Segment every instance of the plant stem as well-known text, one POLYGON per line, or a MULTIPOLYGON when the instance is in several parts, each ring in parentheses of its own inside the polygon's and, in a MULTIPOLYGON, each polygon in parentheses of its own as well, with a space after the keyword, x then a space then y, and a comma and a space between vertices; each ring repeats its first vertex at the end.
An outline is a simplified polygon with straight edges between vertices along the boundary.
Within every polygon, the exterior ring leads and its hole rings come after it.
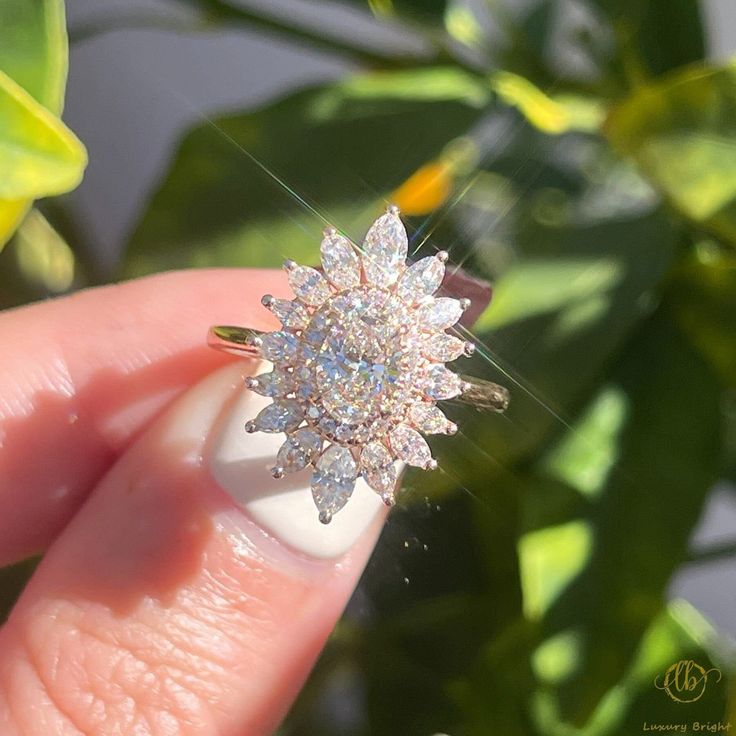
POLYGON ((453 64, 473 74, 479 74, 479 69, 450 51, 450 39, 447 34, 406 24, 406 30, 426 42, 429 49, 427 53, 384 51, 364 47, 334 36, 325 36, 304 25, 295 25, 284 19, 241 5, 232 5, 225 0, 177 0, 199 12, 200 18, 191 21, 173 19, 156 13, 123 13, 90 20, 69 29, 70 43, 78 43, 100 34, 125 28, 134 29, 157 29, 176 32, 203 32, 211 29, 217 23, 258 29, 311 50, 316 49, 339 55, 370 68, 400 69, 411 67, 424 67, 442 64, 453 64))
POLYGON ((690 553, 686 561, 691 564, 697 564, 710 562, 729 558, 736 555, 736 542, 732 541, 715 544, 704 549, 695 551, 690 553))
POLYGON ((287 20, 264 14, 256 9, 241 5, 232 5, 224 0, 178 0, 199 9, 206 14, 206 20, 259 29, 271 34, 296 43, 310 49, 317 49, 339 54, 371 67, 393 67, 421 66, 438 62, 436 55, 398 54, 368 49, 333 36, 327 37, 303 25, 292 25, 287 20))

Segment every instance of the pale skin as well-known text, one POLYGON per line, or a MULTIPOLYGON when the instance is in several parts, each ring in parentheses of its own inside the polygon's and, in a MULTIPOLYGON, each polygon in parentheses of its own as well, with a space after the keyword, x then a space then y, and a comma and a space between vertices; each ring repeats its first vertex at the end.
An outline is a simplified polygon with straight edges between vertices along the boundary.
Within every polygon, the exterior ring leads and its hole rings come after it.
POLYGON ((253 736, 272 734, 288 710, 356 584, 382 525, 380 516, 347 554, 337 560, 304 560, 258 530, 213 480, 202 461, 208 441, 207 429, 185 427, 195 405, 214 418, 252 369, 247 361, 222 369, 236 359, 208 349, 204 339, 211 324, 244 324, 264 331, 278 325, 259 300, 262 293, 291 297, 284 275, 273 271, 219 270, 173 273, 94 290, 0 314, 0 564, 6 565, 40 551, 44 559, 0 632, 0 732, 3 736, 194 735, 253 736))

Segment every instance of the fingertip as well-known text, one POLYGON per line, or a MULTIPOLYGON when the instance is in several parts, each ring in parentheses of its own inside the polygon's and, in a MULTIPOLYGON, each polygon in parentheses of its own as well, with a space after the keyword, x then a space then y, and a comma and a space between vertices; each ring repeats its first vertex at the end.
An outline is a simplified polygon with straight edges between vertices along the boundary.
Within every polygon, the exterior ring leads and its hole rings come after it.
POLYGON ((122 725, 167 713, 178 723, 199 723, 200 732, 270 734, 289 706, 351 594, 379 532, 383 505, 340 556, 329 558, 310 555, 277 538, 218 484, 206 468, 207 439, 236 401, 244 378, 255 366, 245 360, 223 368, 186 393, 118 462, 46 557, 12 617, 10 627, 0 635, 0 660, 5 661, 5 678, 12 678, 31 656, 38 676, 25 690, 33 706, 52 720, 57 710, 70 715, 83 733, 114 733, 122 725), (92 692, 100 706, 96 714, 86 707, 92 692))
POLYGON ((211 324, 239 324, 258 329, 273 329, 277 324, 272 314, 259 303, 264 286, 276 295, 290 295, 284 273, 268 269, 212 269, 172 272, 79 292, 71 296, 32 305, 0 315, 0 344, 4 345, 0 368, 0 506, 0 564, 7 564, 45 548, 68 522, 96 482, 128 444, 177 396, 206 374, 233 359, 206 347, 206 332, 211 324))

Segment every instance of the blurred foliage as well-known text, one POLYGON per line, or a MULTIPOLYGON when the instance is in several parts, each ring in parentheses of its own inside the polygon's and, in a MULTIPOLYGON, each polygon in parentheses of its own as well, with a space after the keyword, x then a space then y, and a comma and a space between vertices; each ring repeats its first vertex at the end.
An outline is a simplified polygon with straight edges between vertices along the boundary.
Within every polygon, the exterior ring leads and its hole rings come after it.
POLYGON ((5 173, 0 184, 0 195, 5 201, 22 199, 29 200, 43 196, 65 192, 77 186, 80 180, 85 161, 84 151, 79 142, 63 124, 4 73, 0 71, 0 155, 0 165, 5 173))
MULTIPOLYGON (((495 284, 495 299, 468 335, 479 348, 465 371, 507 384, 514 398, 506 416, 487 417, 460 406, 448 410, 463 428, 456 440, 436 443, 440 473, 407 475, 401 505, 391 516, 363 580, 280 734, 284 736, 476 735, 533 736, 632 736, 647 723, 717 722, 736 712, 733 647, 696 609, 667 595, 672 576, 688 563, 733 556, 734 539, 697 553, 688 546, 710 491, 719 480, 736 480, 736 66, 708 66, 701 8, 697 0, 512 0, 343 0, 355 11, 397 27, 418 43, 395 49, 328 34, 257 5, 216 0, 179 0, 196 30, 249 27, 362 65, 342 81, 303 89, 257 108, 220 114, 186 132, 130 239, 120 271, 131 277, 170 268, 214 265, 276 266, 286 257, 316 262, 320 230, 328 222, 356 238, 387 201, 398 201, 408 218, 414 258, 442 247, 466 270, 495 284), (673 662, 690 659, 724 674, 695 704, 677 704, 653 684, 673 662)), ((3 307, 95 280, 75 229, 58 201, 33 212, 0 260, 3 307)), ((49 63, 63 38, 58 3, 12 3, 15 23, 0 23, 0 69, 54 113, 60 108, 37 90, 62 89, 66 54, 49 63)), ((46 173, 72 185, 83 164, 68 133, 44 115, 49 136, 30 135, 21 155, 32 166, 42 145, 54 146, 46 173)), ((28 174, 14 169, 4 183, 23 195, 15 210, 5 201, 6 223, 27 209, 29 198, 59 190, 30 187, 28 174)), ((11 600, 28 570, 13 569, 0 588, 11 600)))
POLYGON ((67 191, 77 186, 86 164, 86 154, 83 146, 56 116, 62 111, 67 69, 67 45, 63 2, 59 0, 4 0, 0 7, 0 249, 10 237, 34 199, 67 191))
POLYGON ((479 117, 490 93, 481 83, 458 70, 434 69, 353 79, 331 86, 302 91, 262 110, 247 114, 216 119, 188 134, 178 152, 170 175, 155 196, 131 241, 125 272, 138 276, 164 267, 229 265, 280 266, 285 257, 313 261, 318 258, 319 241, 313 237, 314 209, 361 228, 373 218, 376 196, 386 195, 424 162, 437 155, 447 140, 464 132, 479 117), (414 130, 435 116, 440 116, 444 125, 417 138, 414 130), (259 170, 259 162, 267 162, 271 177, 259 170))
POLYGON ((422 21, 431 23, 442 24, 445 13, 449 4, 447 0, 343 0, 359 7, 365 7, 366 3, 371 11, 378 17, 399 17, 415 15, 422 21))
POLYGON ((592 5, 604 13, 617 44, 616 54, 611 55, 611 67, 624 76, 635 75, 640 78, 655 76, 689 63, 701 60, 705 55, 705 43, 701 9, 698 0, 593 0, 592 5))
POLYGON ((736 244, 736 64, 719 69, 689 68, 669 75, 664 80, 638 88, 631 96, 613 109, 605 125, 606 134, 620 150, 635 157, 641 169, 682 213, 696 224, 714 232, 726 243, 736 244))

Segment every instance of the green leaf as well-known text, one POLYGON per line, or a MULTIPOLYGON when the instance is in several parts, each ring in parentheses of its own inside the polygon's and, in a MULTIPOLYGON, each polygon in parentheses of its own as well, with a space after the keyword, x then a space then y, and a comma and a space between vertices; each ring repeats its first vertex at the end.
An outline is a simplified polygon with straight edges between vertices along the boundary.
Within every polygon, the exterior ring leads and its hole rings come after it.
POLYGON ((62 193, 75 188, 81 179, 86 163, 86 152, 81 143, 61 121, 35 100, 7 75, 0 71, 0 169, 4 172, 0 184, 0 198, 8 201, 33 199, 62 193))
POLYGON ((68 292, 87 284, 85 271, 66 241, 39 211, 34 208, 26 216, 0 256, 0 310, 10 308, 33 301, 68 292))
MULTIPOLYGON (((662 609, 666 587, 672 574, 686 558, 688 539, 700 515, 704 501, 718 475, 721 457, 720 389, 709 367, 661 309, 628 346, 623 357, 579 424, 574 426, 544 458, 537 472, 566 480, 592 501, 583 515, 561 524, 530 532, 520 543, 526 608, 533 617, 541 617, 548 639, 574 630, 577 643, 574 661, 554 689, 555 707, 562 719, 579 727, 586 723, 606 692, 623 677, 642 637, 662 609)), ((543 496, 533 492, 528 499, 530 505, 545 504, 543 496)))
MULTIPOLYGON (((372 565, 385 573, 365 582, 363 588, 377 613, 370 628, 363 632, 357 666, 365 676, 370 733, 403 734, 410 736, 465 732, 461 726, 464 710, 475 706, 473 695, 456 686, 476 660, 517 646, 519 684, 531 684, 524 676, 528 666, 521 655, 527 627, 521 616, 521 600, 515 542, 514 508, 518 500, 497 494, 484 507, 468 495, 457 495, 442 502, 441 508, 419 502, 393 516, 372 565), (394 584, 399 590, 391 590, 391 571, 399 563, 399 578, 394 584), (402 707, 397 709, 390 693, 402 692, 402 707), (473 526, 480 526, 483 532, 476 534, 473 526)), ((499 724, 516 720, 516 712, 504 714, 501 707, 496 712, 499 724)))
POLYGON ((612 736, 640 733, 644 724, 683 724, 683 708, 687 708, 686 723, 715 723, 725 716, 729 683, 733 676, 733 662, 723 657, 729 646, 698 611, 685 601, 672 601, 654 618, 637 644, 635 651, 622 676, 601 698, 587 722, 580 728, 572 729, 561 715, 554 688, 554 675, 559 673, 561 664, 577 666, 582 636, 574 633, 559 635, 538 648, 533 657, 535 671, 543 684, 534 695, 532 706, 536 728, 542 736, 560 736, 573 733, 577 736, 612 736), (665 671, 676 662, 692 660, 707 670, 715 669, 707 679, 705 689, 698 701, 684 705, 673 700, 654 683, 663 683, 665 671))
POLYGON ((68 54, 65 24, 64 3, 60 0, 4 0, 0 6, 0 71, 4 72, 36 99, 41 104, 56 114, 61 113, 67 74, 68 54))
POLYGON ((404 736, 424 736, 437 733, 460 733, 463 694, 454 689, 487 640, 506 635, 520 619, 521 604, 513 527, 507 515, 489 508, 486 515, 470 497, 458 495, 439 505, 427 502, 393 510, 351 604, 280 734, 334 736, 349 734, 400 734, 404 736), (354 688, 360 692, 349 728, 342 719, 325 716, 335 709, 330 700, 335 688, 354 688), (480 553, 478 537, 473 534, 472 525, 485 515, 486 531, 493 536, 495 554, 490 560, 480 553))
POLYGON ((357 238, 383 204, 382 199, 424 163, 437 155, 448 141, 465 132, 478 117, 490 94, 480 82, 456 70, 440 68, 421 71, 373 74, 303 91, 255 112, 220 118, 187 134, 164 181, 132 237, 126 257, 125 273, 133 276, 169 268, 212 265, 277 266, 286 258, 316 262, 322 215, 357 238))
POLYGON ((5 244, 20 223, 30 207, 30 202, 24 199, 18 200, 4 200, 0 199, 0 253, 5 244))
POLYGON ((668 302, 671 306, 674 317, 693 345, 710 364, 719 378, 721 384, 726 390, 722 404, 724 433, 723 470, 724 477, 736 485, 736 254, 708 239, 698 243, 673 273, 667 284, 668 302))
POLYGON ((516 107, 532 125, 542 132, 554 135, 558 135, 573 130, 596 131, 603 120, 604 110, 602 103, 595 99, 569 95, 561 96, 550 96, 525 78, 510 72, 503 71, 494 73, 491 77, 491 87, 506 104, 516 107))
POLYGON ((497 475, 529 458, 555 435, 561 433, 593 391, 613 358, 651 308, 660 283, 671 264, 680 235, 676 225, 658 205, 654 193, 630 166, 611 155, 601 138, 568 134, 563 140, 541 135, 529 127, 494 162, 494 172, 482 172, 452 211, 454 227, 433 233, 436 244, 452 244, 451 259, 494 281, 494 300, 466 337, 477 344, 476 355, 462 371, 504 384, 511 390, 511 405, 503 418, 455 408, 452 418, 462 426, 466 440, 449 448, 437 442, 436 455, 445 474, 425 474, 418 486, 422 493, 438 494, 464 487, 484 498, 497 475))
POLYGON ((490 733, 497 733, 506 736, 528 736, 535 733, 531 720, 528 703, 534 686, 534 679, 531 664, 531 654, 538 635, 536 628, 527 621, 520 619, 483 644, 466 676, 454 684, 453 691, 462 707, 463 719, 457 730, 448 731, 452 733, 463 733, 469 736, 486 736, 490 733))
POLYGON ((622 65, 631 74, 640 76, 659 75, 683 65, 702 60, 705 55, 704 29, 699 0, 592 0, 592 4, 598 7, 606 13, 615 33, 618 43, 618 57, 612 63, 622 65))
MULTIPOLYGON (((4 0, 0 5, 0 70, 16 82, 41 105, 57 115, 61 112, 66 81, 68 53, 63 0, 4 0)), ((0 199, 0 250, 22 219, 31 204, 27 198, 0 199)))
POLYGON ((374 14, 379 17, 387 17, 402 15, 422 21, 428 21, 440 25, 443 19, 448 6, 448 0, 343 0, 343 2, 358 6, 367 7, 374 14))
POLYGON ((724 252, 712 243, 705 242, 698 244, 693 253, 679 265, 668 285, 670 300, 677 320, 692 342, 711 363, 724 385, 736 388, 736 257, 730 252, 724 252))
POLYGON ((528 250, 499 280, 491 306, 475 327, 477 356, 468 372, 509 386, 512 399, 504 422, 468 410, 459 419, 469 440, 446 454, 438 447, 438 458, 448 472, 472 489, 484 494, 489 478, 533 454, 552 434, 564 431, 567 422, 595 388, 608 365, 646 313, 646 304, 667 269, 673 254, 675 234, 666 219, 656 212, 647 215, 563 228, 528 227, 525 238, 540 245, 534 250, 528 250), (495 461, 479 474, 479 448, 495 461))
POLYGON ((622 152, 634 157, 643 172, 680 212, 694 222, 736 246, 736 64, 717 69, 690 68, 668 77, 661 82, 640 88, 627 99, 613 109, 604 127, 611 142, 622 152))

